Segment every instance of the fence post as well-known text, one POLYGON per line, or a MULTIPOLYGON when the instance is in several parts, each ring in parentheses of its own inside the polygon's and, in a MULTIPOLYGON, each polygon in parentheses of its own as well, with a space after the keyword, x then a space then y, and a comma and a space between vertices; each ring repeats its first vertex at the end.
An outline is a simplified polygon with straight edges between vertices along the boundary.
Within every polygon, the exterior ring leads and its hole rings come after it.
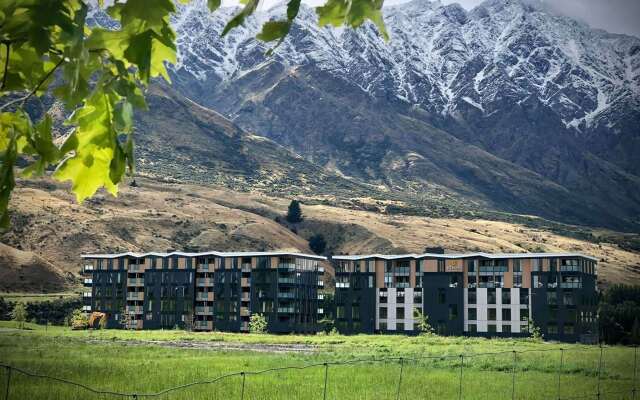
POLYGON ((560 362, 558 367, 557 380, 557 399, 560 400, 561 398, 561 375, 563 367, 563 361, 564 349, 560 347, 560 362))
POLYGON ((399 400, 400 398, 400 394, 402 378, 403 372, 404 358, 400 357, 400 371, 397 390, 396 400, 399 400))
POLYGON ((245 399, 244 398, 245 384, 246 375, 245 372, 241 372, 242 381, 241 392, 241 400, 245 399))
POLYGON ((515 393, 516 373, 517 353, 514 349, 513 354, 513 359, 512 378, 512 400, 515 400, 515 393))
POLYGON ((324 363, 325 368, 324 383, 323 396, 323 400, 326 400, 327 390, 328 371, 328 367, 329 367, 328 363, 324 363))
POLYGON ((638 350, 638 346, 635 347, 634 356, 634 364, 633 383, 633 387, 632 392, 633 396, 633 400, 636 400, 636 396, 637 390, 636 386, 637 374, 637 360, 638 350))
POLYGON ((601 377, 602 367, 603 351, 603 347, 601 342, 600 345, 600 353, 598 369, 597 391, 597 399, 601 399, 601 377))
POLYGON ((460 356, 460 368, 459 387, 459 394, 458 399, 461 400, 462 398, 462 384, 463 370, 464 360, 464 356, 462 353, 460 356))
POLYGON ((10 366, 6 366, 7 373, 6 386, 5 396, 5 400, 7 400, 9 399, 10 387, 11 371, 12 371, 10 366))

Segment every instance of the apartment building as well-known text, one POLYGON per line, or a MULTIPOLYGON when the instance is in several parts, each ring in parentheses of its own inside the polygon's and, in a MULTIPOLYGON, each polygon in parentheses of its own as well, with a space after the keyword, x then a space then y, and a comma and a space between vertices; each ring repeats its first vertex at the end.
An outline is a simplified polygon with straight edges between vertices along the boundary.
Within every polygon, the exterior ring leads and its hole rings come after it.
POLYGON ((261 313, 267 318, 268 331, 276 333, 298 332, 303 333, 316 332, 323 312, 321 305, 325 257, 305 254, 276 252, 212 252, 195 253, 176 252, 166 253, 153 253, 91 254, 82 256, 85 277, 84 310, 105 312, 108 316, 107 326, 134 329, 170 329, 175 327, 206 331, 216 330, 238 332, 248 331, 251 313, 261 313))
POLYGON ((579 254, 565 253, 490 254, 484 253, 448 254, 428 253, 399 255, 344 255, 332 257, 336 273, 336 323, 339 330, 346 333, 402 332, 417 333, 418 327, 414 317, 416 309, 428 316, 429 322, 437 333, 445 335, 495 336, 529 336, 530 320, 538 327, 547 339, 567 341, 592 341, 597 332, 596 259, 579 254))

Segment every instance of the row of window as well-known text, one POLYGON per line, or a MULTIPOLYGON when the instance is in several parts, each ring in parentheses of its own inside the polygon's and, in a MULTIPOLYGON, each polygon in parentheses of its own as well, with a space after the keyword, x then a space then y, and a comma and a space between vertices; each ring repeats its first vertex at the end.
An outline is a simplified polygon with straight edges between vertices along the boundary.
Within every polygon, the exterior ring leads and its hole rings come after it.
MULTIPOLYGON (((487 296, 487 304, 497 304, 497 291, 494 287, 486 290, 487 296)), ((519 304, 524 305, 529 305, 529 291, 526 289, 519 289, 519 304)), ((511 304, 512 302, 511 289, 507 289, 505 290, 501 290, 501 304, 511 304)), ((468 304, 477 304, 477 291, 473 289, 469 289, 467 293, 468 293, 468 304)))
MULTIPOLYGON (((512 313, 510 308, 502 308, 501 311, 501 321, 512 321, 512 313)), ((499 311, 495 308, 487 308, 487 321, 497 321, 497 312, 499 311)), ((478 314, 476 308, 467 308, 467 320, 472 321, 478 320, 477 316, 478 314)), ((520 313, 519 317, 520 321, 528 321, 529 317, 529 309, 520 309, 520 313)))

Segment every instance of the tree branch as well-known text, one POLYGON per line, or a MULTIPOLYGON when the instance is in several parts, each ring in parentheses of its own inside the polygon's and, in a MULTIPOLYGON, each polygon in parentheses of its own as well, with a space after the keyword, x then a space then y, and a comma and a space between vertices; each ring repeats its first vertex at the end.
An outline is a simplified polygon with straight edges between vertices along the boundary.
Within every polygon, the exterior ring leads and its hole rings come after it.
POLYGON ((6 83, 7 76, 8 72, 9 61, 10 55, 10 43, 8 42, 4 42, 4 43, 6 47, 6 56, 4 68, 4 72, 2 82, 0 88, 0 90, 4 90, 6 83))
POLYGON ((33 90, 26 95, 22 97, 9 102, 0 107, 0 111, 2 111, 9 106, 17 103, 21 102, 20 107, 24 107, 26 101, 34 95, 40 88, 51 76, 57 69, 66 59, 62 58, 58 62, 46 75, 38 84, 33 90))

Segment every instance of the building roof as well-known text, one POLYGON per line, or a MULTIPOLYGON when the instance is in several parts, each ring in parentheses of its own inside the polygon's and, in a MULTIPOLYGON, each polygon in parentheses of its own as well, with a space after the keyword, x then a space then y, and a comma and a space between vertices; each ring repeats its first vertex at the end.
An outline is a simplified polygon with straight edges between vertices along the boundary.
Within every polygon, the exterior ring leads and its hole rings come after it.
POLYGON ((84 259, 110 258, 112 259, 124 257, 130 257, 139 258, 151 256, 162 257, 176 256, 193 257, 206 256, 229 257, 241 257, 264 256, 292 256, 315 259, 318 260, 327 260, 326 257, 308 254, 291 252, 220 252, 216 251, 200 252, 182 252, 177 251, 168 253, 152 252, 143 253, 129 252, 113 254, 84 254, 80 256, 84 259))
POLYGON ((332 260, 343 260, 348 261, 361 260, 375 258, 390 260, 410 258, 417 259, 429 258, 436 259, 450 259, 473 258, 499 259, 512 258, 528 259, 535 258, 550 258, 571 257, 587 259, 593 261, 597 261, 597 258, 578 253, 493 253, 476 252, 472 253, 447 253, 443 254, 433 253, 414 254, 392 255, 371 254, 357 255, 340 255, 332 256, 332 260))

